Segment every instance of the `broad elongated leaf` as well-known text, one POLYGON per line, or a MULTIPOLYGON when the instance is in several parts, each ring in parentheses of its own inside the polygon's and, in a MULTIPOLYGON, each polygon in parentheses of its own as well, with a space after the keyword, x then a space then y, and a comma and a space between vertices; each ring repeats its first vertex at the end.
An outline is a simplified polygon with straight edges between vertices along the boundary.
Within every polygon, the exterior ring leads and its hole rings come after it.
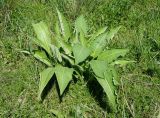
POLYGON ((80 41, 83 46, 86 46, 87 45, 87 41, 85 37, 86 36, 88 31, 88 27, 85 19, 83 15, 82 15, 76 19, 75 24, 76 38, 77 41, 80 41))
POLYGON ((56 46, 52 45, 51 44, 52 53, 53 51, 53 55, 59 62, 63 62, 62 61, 61 52, 60 54, 59 50, 56 46))
POLYGON ((90 48, 92 49, 92 54, 90 54, 94 57, 98 56, 104 49, 105 48, 107 43, 106 39, 107 35, 108 34, 104 33, 100 35, 90 44, 90 48))
POLYGON ((75 64, 77 64, 84 61, 90 54, 90 52, 91 52, 89 48, 85 47, 80 44, 75 44, 73 47, 73 52, 75 59, 75 64))
POLYGON ((36 58, 45 64, 49 66, 53 66, 52 65, 50 61, 44 51, 35 51, 34 56, 36 58))
POLYGON ((50 32, 47 26, 44 22, 41 21, 40 23, 34 24, 33 25, 34 30, 37 36, 37 39, 33 39, 36 40, 33 42, 37 42, 35 43, 45 49, 50 56, 52 56, 51 50, 50 47, 51 41, 50 32))
POLYGON ((72 68, 64 67, 60 65, 57 65, 55 68, 55 72, 57 79, 60 91, 60 95, 62 95, 67 86, 72 79, 73 69, 72 68))
POLYGON ((110 50, 106 50, 103 52, 98 56, 98 60, 104 60, 108 62, 109 63, 113 62, 115 60, 119 57, 121 56, 125 56, 126 54, 129 50, 127 49, 114 49, 110 50))
POLYGON ((108 33, 107 31, 107 38, 108 42, 113 39, 113 38, 117 32, 118 32, 121 27, 121 26, 111 29, 108 33))
POLYGON ((59 18, 59 23, 61 34, 65 40, 65 41, 69 41, 68 40, 71 34, 70 32, 70 28, 69 25, 64 17, 57 8, 58 20, 59 18))
POLYGON ((54 74, 55 70, 55 69, 50 67, 50 68, 45 69, 45 70, 40 73, 40 77, 39 88, 38 99, 41 100, 41 96, 44 89, 54 74))
POLYGON ((97 80, 100 84, 104 90, 107 96, 109 103, 110 107, 111 105, 112 110, 116 110, 116 103, 115 99, 116 101, 115 91, 115 87, 113 83, 112 74, 110 71, 106 71, 104 74, 104 79, 102 79, 98 77, 96 77, 97 80))
POLYGON ((90 63, 90 65, 92 69, 96 76, 101 77, 99 78, 104 78, 104 74, 107 68, 107 63, 104 61, 96 60, 92 60, 90 63))

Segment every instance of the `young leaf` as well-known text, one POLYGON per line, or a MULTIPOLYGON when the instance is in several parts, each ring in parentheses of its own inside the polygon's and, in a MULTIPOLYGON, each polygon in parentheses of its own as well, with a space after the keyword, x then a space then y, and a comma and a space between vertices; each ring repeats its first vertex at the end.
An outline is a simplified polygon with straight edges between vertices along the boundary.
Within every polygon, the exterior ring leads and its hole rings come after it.
POLYGON ((90 63, 90 65, 92 69, 96 76, 101 77, 99 78, 104 78, 104 74, 107 68, 107 63, 104 61, 96 60, 92 60, 90 63))
POLYGON ((69 41, 68 40, 71 34, 70 32, 70 28, 69 25, 64 17, 57 8, 57 11, 59 22, 61 33, 61 34, 65 40, 65 41, 69 41))
POLYGON ((98 56, 98 60, 104 60, 108 62, 109 63, 113 62, 115 60, 119 57, 121 56, 125 56, 126 54, 129 50, 127 49, 114 49, 110 50, 106 50, 103 52, 98 56))
POLYGON ((44 51, 35 51, 34 56, 36 58, 45 64, 49 66, 53 66, 52 65, 50 61, 44 51))
POLYGON ((113 39, 114 35, 118 32, 121 27, 121 26, 111 29, 108 33, 107 31, 107 38, 108 42, 113 39))
POLYGON ((60 91, 60 95, 62 95, 67 86, 72 79, 73 69, 72 68, 64 67, 60 65, 56 65, 55 70, 55 72, 57 79, 60 91))
POLYGON ((56 38, 58 39, 56 39, 59 44, 60 47, 62 47, 66 54, 71 55, 71 46, 59 37, 56 38))
POLYGON ((116 104, 115 99, 116 101, 115 91, 115 87, 113 83, 112 77, 112 73, 110 71, 106 71, 104 74, 104 79, 102 79, 98 77, 96 77, 97 80, 104 90, 107 96, 109 103, 110 107, 111 105, 112 110, 116 110, 116 104))
POLYGON ((49 81, 52 77, 55 71, 54 68, 50 68, 52 67, 46 69, 40 73, 40 77, 39 88, 38 99, 41 100, 41 95, 44 89, 48 83, 49 81))
POLYGON ((76 38, 76 40, 79 40, 83 46, 86 46, 87 45, 87 41, 85 37, 86 36, 88 31, 88 27, 85 19, 83 15, 82 15, 76 19, 75 24, 76 38))
POLYGON ((89 56, 91 51, 90 50, 89 48, 85 47, 80 44, 75 44, 73 47, 73 52, 75 59, 75 64, 78 64, 83 61, 89 56))
POLYGON ((40 23, 34 24, 33 25, 34 30, 37 36, 37 39, 35 39, 36 44, 37 44, 46 50, 49 55, 52 56, 50 48, 51 41, 50 32, 47 26, 44 22, 41 21, 40 23))
POLYGON ((53 55, 59 62, 63 62, 62 61, 61 52, 60 54, 59 50, 56 46, 52 45, 51 44, 52 53, 53 51, 53 55))
POLYGON ((90 47, 92 51, 92 54, 90 54, 94 57, 98 56, 104 49, 106 47, 107 41, 106 43, 106 38, 107 34, 105 33, 104 33, 100 35, 92 42, 91 41, 90 47))
POLYGON ((76 19, 75 24, 75 29, 77 33, 83 32, 85 36, 86 34, 87 36, 88 28, 87 23, 83 15, 82 15, 76 19))

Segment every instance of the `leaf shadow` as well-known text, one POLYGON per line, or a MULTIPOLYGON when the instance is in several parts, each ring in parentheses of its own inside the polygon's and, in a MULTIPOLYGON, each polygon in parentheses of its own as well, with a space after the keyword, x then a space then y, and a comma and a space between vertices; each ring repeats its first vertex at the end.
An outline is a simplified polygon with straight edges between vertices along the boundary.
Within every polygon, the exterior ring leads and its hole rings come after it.
POLYGON ((49 81, 47 85, 44 89, 42 93, 41 100, 42 98, 42 102, 43 102, 45 98, 46 98, 48 94, 51 90, 55 83, 55 75, 53 75, 53 76, 49 81))
POLYGON ((111 108, 110 108, 109 104, 106 99, 108 99, 105 97, 107 97, 104 92, 103 89, 96 79, 92 76, 90 75, 91 76, 84 75, 86 76, 85 81, 87 82, 87 86, 89 90, 90 94, 96 101, 102 109, 107 111, 108 112, 112 112, 111 108))

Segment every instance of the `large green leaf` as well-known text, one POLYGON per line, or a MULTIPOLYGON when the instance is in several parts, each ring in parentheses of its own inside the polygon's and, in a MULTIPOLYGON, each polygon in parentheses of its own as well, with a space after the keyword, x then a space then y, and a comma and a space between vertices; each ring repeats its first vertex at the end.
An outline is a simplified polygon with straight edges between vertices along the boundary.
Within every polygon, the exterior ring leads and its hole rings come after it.
POLYGON ((108 34, 104 33, 100 35, 95 39, 95 40, 91 42, 90 47, 92 50, 92 54, 90 54, 94 57, 98 56, 105 48, 107 43, 106 39, 107 35, 108 34))
POLYGON ((36 58, 45 64, 49 66, 53 66, 52 65, 45 52, 43 51, 35 51, 34 54, 35 59, 36 58))
POLYGON ((60 91, 60 95, 62 95, 67 86, 72 79, 73 69, 72 68, 64 67, 60 65, 56 65, 55 70, 55 72, 57 79, 60 91))
POLYGON ((37 39, 34 39, 36 43, 37 44, 46 50, 49 55, 52 56, 51 50, 50 49, 51 39, 50 32, 47 26, 44 22, 40 21, 42 22, 36 23, 38 24, 33 24, 33 27, 35 32, 37 36, 37 39))
POLYGON ((85 47, 80 44, 75 44, 73 47, 73 52, 75 59, 75 64, 77 64, 84 61, 90 54, 90 52, 91 52, 89 48, 85 47))
POLYGON ((50 68, 45 69, 45 70, 40 73, 40 77, 39 88, 38 99, 41 100, 41 96, 44 89, 48 83, 49 81, 52 77, 55 71, 55 69, 50 67, 50 68))
POLYGON ((104 60, 108 62, 109 63, 113 62, 115 60, 119 57, 121 56, 125 56, 126 54, 129 50, 127 49, 114 49, 110 50, 106 50, 99 55, 98 58, 100 60, 104 60))
POLYGON ((90 65, 92 69, 96 76, 103 78, 104 78, 104 74, 107 68, 107 63, 104 61, 96 60, 92 60, 90 63, 90 65))
POLYGON ((112 75, 111 71, 107 70, 104 74, 104 79, 102 79, 98 77, 96 77, 97 80, 100 84, 104 90, 107 96, 110 107, 111 105, 112 110, 116 110, 116 100, 115 91, 115 87, 113 83, 112 75))
POLYGON ((65 41, 69 41, 68 40, 71 34, 70 32, 70 28, 69 25, 64 17, 57 8, 57 12, 59 21, 60 30, 61 34, 65 40, 65 41))

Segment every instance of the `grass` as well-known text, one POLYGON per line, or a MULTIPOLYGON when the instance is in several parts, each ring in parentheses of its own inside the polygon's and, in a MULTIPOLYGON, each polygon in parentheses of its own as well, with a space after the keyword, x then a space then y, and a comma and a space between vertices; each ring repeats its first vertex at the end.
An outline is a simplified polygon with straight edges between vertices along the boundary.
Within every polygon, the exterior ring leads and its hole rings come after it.
MULTIPOLYGON (((74 115, 86 117, 110 117, 115 117, 122 118, 120 117, 151 118, 155 118, 159 115, 160 103, 159 94, 160 80, 159 76, 160 70, 160 64, 158 64, 160 59, 160 16, 160 2, 155 0, 140 0, 142 1, 134 0, 102 0, 98 1, 84 0, 73 2, 76 0, 66 0, 70 2, 58 0, 50 0, 46 1, 30 0, 26 1, 20 0, 6 0, 8 1, 0 0, 0 71, 0 117, 25 117, 53 117, 53 114, 49 111, 52 109, 59 111, 61 114, 74 115), (51 89, 42 104, 37 101, 38 84, 39 78, 38 74, 45 66, 30 57, 17 51, 20 49, 26 49, 30 50, 29 45, 31 45, 30 39, 34 36, 32 27, 32 23, 38 22, 42 20, 48 23, 49 26, 53 26, 56 17, 55 10, 55 5, 72 21, 80 14, 84 14, 89 21, 91 28, 90 30, 94 31, 99 27, 106 25, 110 27, 114 27, 118 25, 123 25, 121 30, 111 43, 110 47, 119 48, 129 48, 130 52, 127 56, 127 58, 135 60, 137 62, 119 70, 119 74, 121 78, 121 84, 118 90, 118 112, 115 114, 109 113, 106 108, 103 108, 101 103, 87 87, 87 83, 83 81, 78 81, 78 85, 72 82, 69 88, 70 90, 66 92, 61 103, 55 89, 51 89), (76 8, 78 12, 74 12, 76 8), (77 6, 78 3, 79 9, 77 6)), ((53 87, 57 88, 54 84, 53 87)))

